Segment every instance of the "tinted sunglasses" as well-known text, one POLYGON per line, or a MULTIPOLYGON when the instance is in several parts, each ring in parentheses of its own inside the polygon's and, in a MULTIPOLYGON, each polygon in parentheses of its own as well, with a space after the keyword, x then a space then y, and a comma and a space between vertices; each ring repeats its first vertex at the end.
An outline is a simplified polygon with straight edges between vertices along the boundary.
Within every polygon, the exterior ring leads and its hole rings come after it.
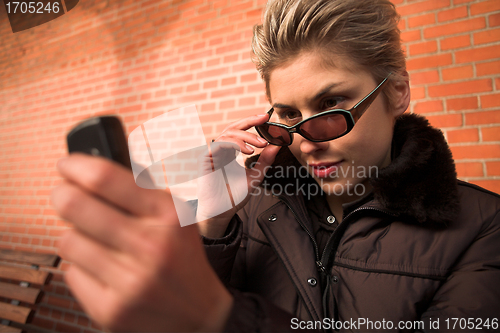
MULTIPOLYGON (((382 88, 388 80, 390 73, 379 85, 352 108, 348 110, 340 109, 334 109, 325 111, 314 115, 292 126, 271 122, 267 122, 261 125, 255 127, 260 136, 271 144, 279 146, 288 146, 292 144, 293 140, 293 133, 296 133, 313 142, 323 142, 333 140, 341 137, 349 133, 355 125, 355 121, 352 115, 353 111, 360 115, 356 117, 356 121, 372 103, 378 95, 382 88)), ((272 107, 268 112, 270 119, 274 110, 272 107)))

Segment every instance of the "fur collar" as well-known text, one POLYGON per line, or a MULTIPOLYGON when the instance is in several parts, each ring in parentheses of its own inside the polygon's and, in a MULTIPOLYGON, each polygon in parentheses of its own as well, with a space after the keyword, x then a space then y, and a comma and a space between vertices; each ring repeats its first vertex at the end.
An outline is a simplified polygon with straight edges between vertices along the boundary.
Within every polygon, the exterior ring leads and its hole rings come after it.
MULTIPOLYGON (((398 216, 404 216, 420 223, 446 225, 457 217, 459 208, 458 191, 455 167, 451 152, 440 130, 432 127, 424 117, 413 114, 404 114, 398 118, 395 125, 392 146, 392 161, 390 165, 379 171, 378 177, 370 179, 375 199, 383 208, 398 216)), ((295 183, 293 179, 283 177, 283 168, 287 166, 301 167, 288 148, 284 147, 280 150, 261 187, 271 186, 277 183, 283 185, 295 183), (276 177, 277 172, 281 172, 281 177, 276 177)), ((258 154, 246 160, 247 167, 251 167, 258 159, 258 154)), ((300 180, 314 186, 318 186, 312 177, 308 176, 300 180)))

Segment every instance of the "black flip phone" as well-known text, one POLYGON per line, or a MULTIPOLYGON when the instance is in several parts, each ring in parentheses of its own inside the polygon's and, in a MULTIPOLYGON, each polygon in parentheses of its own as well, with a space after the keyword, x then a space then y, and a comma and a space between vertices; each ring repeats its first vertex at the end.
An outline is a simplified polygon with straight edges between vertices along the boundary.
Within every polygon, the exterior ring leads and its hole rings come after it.
POLYGON ((96 156, 101 156, 117 162, 130 169, 131 169, 131 164, 127 141, 121 122, 116 116, 102 116, 88 119, 74 127, 67 136, 68 153, 75 152, 80 152, 96 156))

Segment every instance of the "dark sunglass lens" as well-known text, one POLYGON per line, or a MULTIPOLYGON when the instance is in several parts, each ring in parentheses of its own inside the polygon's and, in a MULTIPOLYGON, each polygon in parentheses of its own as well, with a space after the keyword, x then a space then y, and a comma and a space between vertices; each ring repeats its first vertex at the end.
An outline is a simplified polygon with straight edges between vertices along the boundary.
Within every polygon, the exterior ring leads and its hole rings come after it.
POLYGON ((281 127, 269 124, 263 124, 256 127, 260 134, 269 142, 275 145, 283 146, 284 145, 288 145, 291 143, 291 139, 290 135, 287 130, 281 127))
POLYGON ((347 132, 348 128, 347 122, 344 116, 340 114, 331 114, 310 119, 310 120, 303 123, 300 127, 301 132, 309 139, 314 140, 330 140, 338 137, 342 135, 347 132))

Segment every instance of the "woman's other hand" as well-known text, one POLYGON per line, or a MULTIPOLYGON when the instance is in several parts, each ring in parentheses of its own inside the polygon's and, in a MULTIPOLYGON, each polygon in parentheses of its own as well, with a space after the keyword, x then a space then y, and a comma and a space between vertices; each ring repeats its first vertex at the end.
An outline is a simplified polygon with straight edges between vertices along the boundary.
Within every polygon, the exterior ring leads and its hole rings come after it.
POLYGON ((200 166, 202 173, 207 174, 213 169, 218 170, 217 161, 225 161, 227 156, 232 154, 233 158, 238 150, 247 155, 254 154, 254 147, 263 149, 257 162, 252 169, 245 169, 233 162, 231 166, 233 178, 229 180, 229 185, 208 179, 200 178, 198 185, 198 202, 197 217, 200 233, 206 237, 213 238, 218 238, 223 236, 231 219, 248 201, 251 195, 262 181, 267 170, 274 161, 280 147, 271 145, 259 136, 246 131, 252 127, 265 123, 270 117, 266 114, 241 119, 229 125, 216 139, 209 154, 200 161, 200 166), (217 214, 221 209, 224 193, 231 193, 234 205, 226 205, 225 212, 217 214), (238 168, 243 169, 243 177, 239 176, 238 168))

